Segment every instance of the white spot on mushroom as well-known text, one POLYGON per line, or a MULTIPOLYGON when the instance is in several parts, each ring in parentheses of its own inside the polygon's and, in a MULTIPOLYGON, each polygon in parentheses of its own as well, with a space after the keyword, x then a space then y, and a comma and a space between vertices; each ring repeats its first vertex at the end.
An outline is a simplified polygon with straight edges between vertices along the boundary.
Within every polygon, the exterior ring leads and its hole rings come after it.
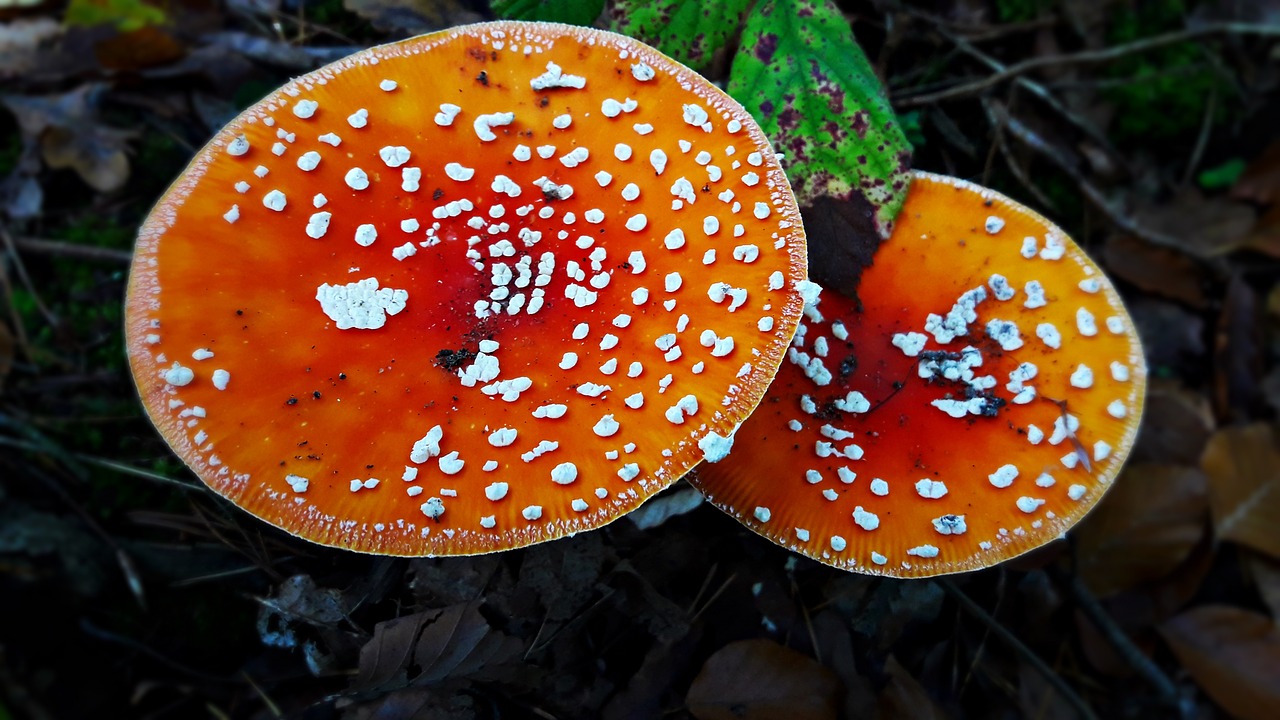
POLYGON ((880 523, 878 515, 867 511, 861 506, 856 506, 853 515, 854 523, 866 531, 874 531, 879 527, 880 523))
POLYGON ((194 379, 194 373, 191 369, 174 362, 172 366, 166 370, 161 375, 162 379, 171 385, 178 387, 182 387, 191 383, 194 379))
POLYGON ((287 199, 285 195, 278 190, 273 189, 266 194, 263 199, 263 205, 269 209, 278 212, 283 211, 287 204, 287 199))
POLYGON ((313 239, 320 239, 326 234, 333 214, 323 211, 312 214, 305 229, 306 234, 313 239))
POLYGON ((522 511, 522 516, 529 521, 536 521, 542 517, 543 510, 542 506, 534 505, 526 506, 522 511))
POLYGON ((231 376, 227 370, 219 368, 214 371, 211 380, 215 388, 221 391, 226 389, 228 385, 231 376))
POLYGON ((344 177, 344 181, 351 189, 359 191, 368 188, 370 184, 368 176, 361 168, 356 167, 349 170, 344 177))
POLYGON ((1082 389, 1086 389, 1092 387, 1093 383, 1093 373, 1091 369, 1084 364, 1080 364, 1070 377, 1070 384, 1074 387, 1082 389))
POLYGON ((550 475, 553 482, 562 485, 572 484, 578 478, 578 470, 575 464, 571 462, 565 462, 554 467, 551 471, 550 475))
POLYGON ((497 138, 492 128, 511 125, 516 118, 513 112, 500 112, 480 115, 473 121, 473 128, 478 138, 483 142, 491 142, 497 138))
POLYGON ((383 326, 387 315, 395 315, 404 309, 409 294, 404 289, 380 288, 376 278, 367 278, 361 281, 339 285, 322 284, 317 289, 316 297, 326 315, 335 322, 339 329, 376 329, 383 326))
POLYGON ((990 482, 994 487, 1001 488, 1006 488, 1010 486, 1018 476, 1019 472, 1016 466, 1010 464, 1006 464, 997 469, 995 473, 990 474, 988 478, 990 482))
MULTIPOLYGON (((925 478, 916 482, 914 486, 918 495, 923 498, 930 499, 940 499, 949 492, 944 482, 925 478)), ((875 481, 871 485, 874 494, 875 481)))
POLYGON ((297 102, 292 109, 292 113, 297 117, 301 119, 307 119, 312 118, 318 108, 318 102, 304 99, 297 102))
POLYGON ((445 507, 442 499, 438 497, 431 497, 424 503, 420 507, 421 512, 429 519, 436 520, 443 515, 445 511, 445 507))

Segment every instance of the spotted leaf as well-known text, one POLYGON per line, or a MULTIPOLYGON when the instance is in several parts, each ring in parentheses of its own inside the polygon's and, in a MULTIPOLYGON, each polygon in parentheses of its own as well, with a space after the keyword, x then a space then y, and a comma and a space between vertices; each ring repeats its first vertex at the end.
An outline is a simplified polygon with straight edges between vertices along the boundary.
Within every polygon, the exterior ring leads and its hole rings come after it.
POLYGON ((613 0, 608 7, 608 29, 639 39, 656 47, 664 53, 700 72, 707 72, 715 63, 717 53, 725 48, 741 26, 743 16, 752 3, 748 0, 730 0, 708 3, 697 0, 613 0))
POLYGON ((888 236, 906 195, 911 150, 876 75, 838 9, 828 0, 771 0, 757 5, 745 24, 741 45, 731 68, 728 91, 751 111, 785 159, 788 174, 810 230, 811 273, 820 283, 852 296, 861 267, 866 267, 880 239, 888 236), (838 276, 824 272, 831 267, 843 268, 838 276))
POLYGON ((591 25, 600 15, 604 7, 604 0, 494 0, 492 7, 495 14, 502 19, 558 22, 575 25, 591 25))

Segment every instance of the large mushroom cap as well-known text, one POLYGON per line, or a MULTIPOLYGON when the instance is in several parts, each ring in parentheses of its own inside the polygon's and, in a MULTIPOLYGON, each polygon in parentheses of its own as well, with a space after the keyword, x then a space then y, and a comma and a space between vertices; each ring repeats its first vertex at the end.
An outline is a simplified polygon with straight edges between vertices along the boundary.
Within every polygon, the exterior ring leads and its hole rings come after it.
POLYGON ((1142 415, 1146 371, 1139 340, 1116 291, 1091 260, 1057 227, 1008 198, 960 180, 917 172, 895 229, 861 279, 858 308, 852 300, 827 292, 807 310, 787 359, 759 409, 739 430, 733 454, 719 463, 701 467, 693 480, 715 504, 772 541, 835 567, 875 574, 916 578, 981 568, 1028 551, 1059 537, 1099 500, 1124 461, 1142 415))
POLYGON ((607 32, 548 24, 494 23, 459 28, 370 49, 293 81, 241 114, 203 149, 152 212, 140 234, 127 298, 128 348, 136 381, 151 418, 177 452, 210 487, 266 521, 312 541, 361 551, 406 555, 479 553, 524 545, 603 525, 639 505, 705 457, 721 457, 779 366, 803 307, 805 245, 795 200, 767 140, 741 107, 690 70, 635 41, 607 32))

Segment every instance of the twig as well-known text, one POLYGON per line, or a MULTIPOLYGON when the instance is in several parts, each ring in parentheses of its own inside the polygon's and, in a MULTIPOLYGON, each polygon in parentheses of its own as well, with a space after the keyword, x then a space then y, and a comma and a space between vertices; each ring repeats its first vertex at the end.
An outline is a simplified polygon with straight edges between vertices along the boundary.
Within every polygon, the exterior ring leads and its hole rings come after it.
MULTIPOLYGON (((1091 122, 1069 108, 1042 84, 1024 77, 1019 77, 1014 80, 1015 86, 1030 93, 1101 146, 1111 158, 1123 160, 1108 136, 1091 122)), ((938 29, 940 33, 954 44, 961 51, 997 72, 1007 71, 1007 66, 981 50, 966 38, 953 35, 942 29, 938 29)))
POLYGON ((1198 137, 1181 180, 1181 185, 1185 186, 1190 183, 1196 169, 1200 163, 1208 143, 1212 128, 1214 115, 1217 108, 1218 92, 1216 85, 1211 91, 1206 105, 1198 137))
POLYGON ((169 657, 133 638, 118 634, 96 626, 86 618, 82 618, 79 624, 81 630, 89 636, 102 641, 122 646, 143 654, 183 674, 209 682, 222 683, 239 683, 238 679, 215 675, 188 666, 169 657))
POLYGON ((993 128, 996 144, 1009 169, 1019 181, 1037 200, 1040 204, 1051 209, 1057 206, 1039 189, 1016 161, 1004 135, 1003 126, 999 121, 989 99, 983 98, 982 102, 984 110, 993 128))
POLYGON ((28 237, 17 237, 12 239, 14 247, 18 250, 37 254, 64 257, 94 261, 118 263, 128 265, 132 259, 132 253, 128 251, 82 245, 60 241, 28 237))
POLYGON ((1074 707, 1079 717, 1089 720, 1097 720, 1097 716, 1084 700, 1042 659, 1017 638, 1015 634, 1001 624, 955 585, 953 581, 943 578, 940 583, 945 590, 954 597, 963 608, 989 628, 1016 652, 1034 667, 1063 698, 1074 707))
POLYGON ((1240 23, 1216 23, 1194 28, 1171 32, 1099 50, 1092 50, 1069 54, 1032 58, 1009 66, 982 79, 968 82, 935 92, 908 96, 894 99, 894 105, 899 108, 909 108, 930 105, 941 101, 972 96, 1006 81, 1043 67, 1059 67, 1070 65, 1102 63, 1169 45, 1218 34, 1280 36, 1280 25, 1240 23))
POLYGON ((1030 148, 1045 157, 1074 180, 1082 193, 1107 216, 1112 223, 1124 232, 1157 245, 1182 250, 1182 246, 1175 238, 1142 226, 1117 207, 1097 188, 1090 182, 1073 162, 1065 157, 1047 141, 999 105, 993 103, 993 109, 998 119, 1011 134, 1030 148))
POLYGON ((208 491, 207 487, 202 484, 189 483, 111 460, 50 447, 44 447, 37 444, 0 435, 0 445, 42 454, 63 460, 70 458, 80 462, 150 481, 175 486, 190 491, 208 491))
POLYGON ((1072 594, 1079 608, 1109 642, 1115 651, 1156 689, 1163 703, 1178 713, 1179 717, 1190 718, 1190 709, 1182 702, 1175 684, 1143 653, 1134 645, 1125 632, 1107 612, 1084 584, 1078 575, 1073 575, 1068 582, 1072 594))

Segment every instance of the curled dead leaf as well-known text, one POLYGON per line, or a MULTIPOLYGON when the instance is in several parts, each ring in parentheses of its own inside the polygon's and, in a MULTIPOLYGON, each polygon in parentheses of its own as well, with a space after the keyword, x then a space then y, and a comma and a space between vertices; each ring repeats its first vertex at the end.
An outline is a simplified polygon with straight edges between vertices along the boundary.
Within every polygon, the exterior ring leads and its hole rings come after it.
POLYGON ((1194 467, 1148 463, 1130 465, 1116 481, 1116 485, 1077 529, 1076 533, 1078 571, 1086 584, 1098 597, 1105 597, 1166 576, 1184 561, 1203 535, 1206 510, 1205 477, 1194 467))
POLYGON ((751 639, 730 643, 713 654, 706 662, 690 687, 685 701, 689 710, 698 720, 765 720, 784 717, 793 720, 835 720, 840 686, 833 673, 810 658, 766 639, 751 639))
POLYGON ((1174 653, 1196 682, 1212 699, 1233 716, 1245 720, 1273 720, 1280 705, 1280 630, 1271 619, 1258 613, 1224 605, 1208 605, 1195 608, 1179 615, 1163 625, 1159 631, 1174 653))
POLYGON ((1280 525, 1280 452, 1273 429, 1267 423, 1223 428, 1211 438, 1202 456, 1202 467, 1209 480, 1209 498, 1215 533, 1219 539, 1233 541, 1267 554, 1274 558, 1280 558, 1280 534, 1275 531, 1280 525))

